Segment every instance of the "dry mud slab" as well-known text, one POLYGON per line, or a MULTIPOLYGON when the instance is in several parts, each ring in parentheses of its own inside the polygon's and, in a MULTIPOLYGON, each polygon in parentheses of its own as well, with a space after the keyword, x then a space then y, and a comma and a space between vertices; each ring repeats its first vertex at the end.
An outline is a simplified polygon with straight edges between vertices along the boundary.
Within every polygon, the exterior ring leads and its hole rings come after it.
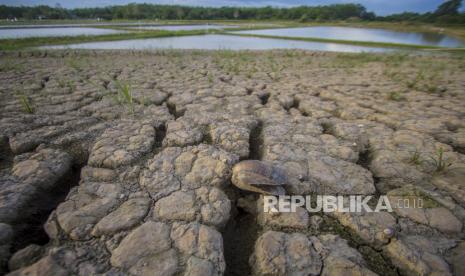
POLYGON ((386 55, 320 53, 292 51, 252 52, 212 52, 51 51, 39 52, 3 53, 0 57, 0 179, 0 256, 3 272, 13 275, 223 275, 464 275, 465 161, 465 59, 455 56, 390 54, 386 55), (394 200, 410 192, 425 199, 424 209, 396 209, 391 213, 309 213, 303 209, 291 214, 265 214, 260 211, 261 199, 259 195, 240 190, 231 185, 232 168, 238 161, 258 158, 280 167, 289 175, 288 194, 387 195, 394 200), (392 238, 383 234, 387 227, 396 231, 392 238))

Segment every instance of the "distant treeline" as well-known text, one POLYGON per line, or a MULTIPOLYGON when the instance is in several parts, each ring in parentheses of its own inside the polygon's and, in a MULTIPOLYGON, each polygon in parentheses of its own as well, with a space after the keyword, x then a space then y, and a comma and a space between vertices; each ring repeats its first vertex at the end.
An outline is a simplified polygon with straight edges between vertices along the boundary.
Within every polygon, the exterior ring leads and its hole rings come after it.
POLYGON ((421 14, 417 13, 406 12, 398 14, 395 14, 384 17, 378 17, 379 20, 396 22, 401 21, 413 21, 435 23, 461 24, 465 24, 465 12, 459 12, 462 2, 462 0, 449 0, 440 5, 434 12, 421 14))
POLYGON ((0 18, 12 17, 30 19, 42 18, 55 19, 90 18, 100 18, 108 20, 115 19, 145 19, 178 20, 213 19, 217 20, 222 19, 261 19, 306 20, 344 20, 352 17, 356 17, 366 19, 372 19, 375 15, 366 11, 364 6, 356 4, 339 4, 327 6, 308 7, 304 6, 292 8, 284 8, 262 7, 256 8, 234 7, 222 7, 218 8, 208 7, 196 7, 169 5, 135 4, 130 4, 122 6, 112 6, 100 8, 89 8, 65 9, 58 7, 41 6, 29 7, 16 7, 0 6, 0 18))
POLYGON ((222 7, 218 8, 208 7, 197 7, 169 5, 137 4, 133 3, 128 5, 93 8, 64 9, 59 5, 52 7, 47 6, 19 7, 0 5, 0 18, 5 19, 11 18, 24 19, 94 19, 98 18, 106 20, 121 19, 129 19, 136 20, 143 19, 176 20, 211 20, 234 19, 251 19, 262 20, 275 19, 279 20, 314 21, 348 20, 355 19, 361 20, 408 21, 455 23, 465 23, 465 14, 458 12, 462 0, 452 0, 444 3, 433 13, 420 14, 414 13, 407 13, 392 15, 384 17, 377 16, 372 12, 368 12, 365 7, 359 4, 338 4, 323 6, 302 6, 289 8, 261 7, 222 7))

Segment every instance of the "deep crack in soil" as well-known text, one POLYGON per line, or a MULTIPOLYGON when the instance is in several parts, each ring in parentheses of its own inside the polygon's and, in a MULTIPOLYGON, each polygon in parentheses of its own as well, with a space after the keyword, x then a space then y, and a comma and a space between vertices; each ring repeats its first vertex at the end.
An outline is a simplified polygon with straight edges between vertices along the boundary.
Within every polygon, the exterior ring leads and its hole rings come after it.
POLYGON ((255 216, 246 212, 240 208, 237 208, 235 216, 230 219, 223 232, 223 237, 224 255, 226 262, 226 268, 225 275, 251 275, 251 268, 249 264, 249 258, 253 252, 255 243, 258 237, 259 229, 255 216))
POLYGON ((44 229, 43 226, 52 212, 60 203, 64 201, 72 187, 79 185, 80 177, 81 167, 73 165, 68 173, 59 180, 55 188, 50 191, 42 191, 30 207, 33 211, 30 216, 13 225, 16 233, 16 238, 12 245, 12 252, 15 252, 31 244, 44 245, 49 242, 49 238, 44 229))
POLYGON ((263 129, 263 123, 260 121, 258 121, 257 126, 251 130, 249 138, 249 157, 248 159, 256 160, 260 160, 261 159, 263 143, 262 142, 262 137, 261 137, 263 129))

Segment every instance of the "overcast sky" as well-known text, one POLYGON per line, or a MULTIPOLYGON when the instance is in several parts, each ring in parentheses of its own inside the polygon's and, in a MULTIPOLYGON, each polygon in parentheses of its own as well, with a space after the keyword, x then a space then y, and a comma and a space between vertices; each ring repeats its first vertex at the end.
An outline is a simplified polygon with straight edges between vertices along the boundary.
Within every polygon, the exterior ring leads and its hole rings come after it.
POLYGON ((338 3, 346 3, 350 2, 363 4, 369 11, 373 11, 380 15, 403 12, 403 11, 422 12, 432 11, 445 0, 144 0, 140 1, 136 0, 78 0, 24 0, 0 0, 0 4, 11 5, 37 5, 44 4, 52 6, 58 3, 67 8, 103 6, 125 4, 134 2, 147 3, 170 4, 206 6, 268 6, 266 5, 285 7, 303 5, 322 5, 338 3))

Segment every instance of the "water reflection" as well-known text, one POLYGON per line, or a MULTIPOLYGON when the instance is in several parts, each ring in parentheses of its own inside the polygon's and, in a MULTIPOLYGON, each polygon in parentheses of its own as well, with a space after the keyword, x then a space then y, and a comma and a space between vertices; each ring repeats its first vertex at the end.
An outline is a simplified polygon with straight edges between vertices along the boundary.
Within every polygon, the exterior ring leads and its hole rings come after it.
POLYGON ((47 37, 68 36, 91 35, 93 36, 98 35, 112 34, 124 32, 124 31, 108 29, 92 28, 80 27, 76 28, 68 27, 59 27, 57 28, 16 28, 0 29, 0 39, 22 38, 33 37, 47 37))
POLYGON ((151 30, 168 30, 172 31, 187 30, 200 30, 219 29, 232 28, 237 26, 219 25, 168 25, 164 26, 148 26, 130 27, 134 29, 151 30))
POLYGON ((41 48, 54 49, 65 49, 69 48, 74 49, 196 49, 217 50, 221 49, 240 50, 258 50, 281 49, 298 49, 324 51, 349 52, 383 52, 392 51, 392 49, 347 45, 331 43, 323 43, 299 41, 276 39, 219 35, 199 35, 195 36, 169 37, 164 38, 144 39, 103 42, 97 42, 67 45, 53 46, 47 46, 41 48))
POLYGON ((270 35, 290 37, 308 37, 330 39, 363 41, 382 42, 394 43, 411 44, 436 46, 449 47, 465 47, 465 42, 443 34, 410 32, 400 32, 381 29, 361 28, 339 27, 333 27, 321 26, 319 27, 287 28, 279 29, 256 30, 238 31, 238 33, 265 35, 270 35))

